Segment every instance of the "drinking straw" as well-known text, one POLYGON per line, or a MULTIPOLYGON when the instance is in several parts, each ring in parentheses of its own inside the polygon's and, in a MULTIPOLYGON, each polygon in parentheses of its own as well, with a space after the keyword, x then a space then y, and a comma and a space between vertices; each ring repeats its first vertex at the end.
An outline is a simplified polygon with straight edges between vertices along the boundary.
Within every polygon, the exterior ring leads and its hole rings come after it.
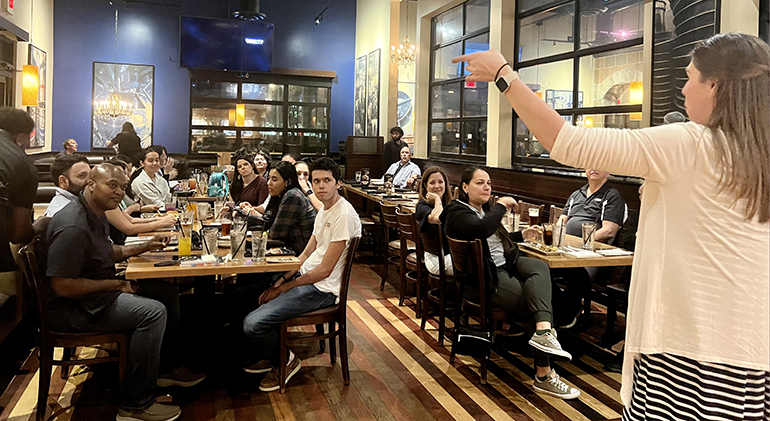
POLYGON ((243 238, 239 245, 236 248, 234 252, 232 252, 231 256, 236 256, 241 247, 245 243, 246 235, 244 232, 243 238))
POLYGON ((178 227, 182 234, 182 237, 185 238, 186 236, 179 220, 177 220, 176 223, 178 227))

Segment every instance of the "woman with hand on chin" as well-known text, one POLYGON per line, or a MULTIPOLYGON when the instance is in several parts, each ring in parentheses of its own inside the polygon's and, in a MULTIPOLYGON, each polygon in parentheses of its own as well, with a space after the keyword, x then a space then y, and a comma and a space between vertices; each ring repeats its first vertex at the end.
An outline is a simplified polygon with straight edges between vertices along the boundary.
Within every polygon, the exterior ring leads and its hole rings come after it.
POLYGON ((323 207, 323 203, 318 199, 312 190, 310 186, 309 171, 309 167, 307 163, 303 161, 296 161, 294 164, 297 174, 300 188, 302 192, 304 192, 308 199, 314 207, 316 211, 320 211, 323 207))
POLYGON ((726 32, 696 44, 686 70, 688 79, 682 91, 690 122, 633 130, 574 127, 553 110, 525 85, 497 51, 486 51, 455 58, 454 62, 467 61, 468 81, 494 81, 530 131, 558 162, 577 168, 593 168, 645 179, 629 294, 621 399, 625 405, 623 420, 666 419, 715 419, 726 420, 767 419, 770 414, 770 296, 770 187, 770 47, 757 37, 726 32), (719 221, 731 221, 727 227, 719 221))
MULTIPOLYGON (((421 232, 426 232, 430 224, 439 224, 441 216, 446 206, 448 206, 452 199, 449 189, 449 183, 445 172, 439 167, 433 166, 426 169, 419 187, 419 193, 420 201, 416 204, 415 217, 419 224, 421 232)), ((439 275, 439 263, 438 256, 425 252, 424 258, 426 267, 429 272, 434 275, 439 275)), ((447 276, 453 276, 453 266, 450 252, 448 244, 444 238, 444 258, 445 272, 447 276)))

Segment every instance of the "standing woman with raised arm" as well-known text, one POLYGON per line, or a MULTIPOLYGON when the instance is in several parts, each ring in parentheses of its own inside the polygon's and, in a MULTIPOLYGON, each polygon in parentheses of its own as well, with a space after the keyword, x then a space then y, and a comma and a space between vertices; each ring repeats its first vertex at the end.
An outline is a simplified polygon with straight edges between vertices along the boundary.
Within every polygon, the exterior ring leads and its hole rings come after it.
POLYGON ((467 61, 468 81, 495 81, 522 120, 557 162, 579 168, 597 168, 617 174, 646 178, 645 193, 642 198, 636 252, 629 294, 622 390, 625 420, 662 419, 690 420, 715 419, 725 420, 768 419, 770 412, 770 182, 770 49, 761 39, 744 34, 723 33, 695 45, 687 70, 688 80, 682 91, 690 122, 636 130, 578 128, 567 123, 524 84, 497 51, 487 51, 455 58, 454 62, 467 61))

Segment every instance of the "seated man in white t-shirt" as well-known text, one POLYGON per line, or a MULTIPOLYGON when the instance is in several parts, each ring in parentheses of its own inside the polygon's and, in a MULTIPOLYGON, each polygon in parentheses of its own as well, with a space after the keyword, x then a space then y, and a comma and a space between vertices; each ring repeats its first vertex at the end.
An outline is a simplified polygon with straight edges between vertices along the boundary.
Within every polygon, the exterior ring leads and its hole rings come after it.
MULTIPOLYGON (((312 235, 306 247, 300 256, 301 267, 299 272, 290 271, 281 276, 275 284, 260 296, 258 308, 246 316, 243 322, 243 330, 247 338, 256 345, 260 354, 256 359, 257 363, 243 368, 250 373, 270 372, 260 384, 260 391, 270 392, 279 389, 280 338, 275 328, 284 321, 308 312, 333 305, 338 302, 346 258, 351 238, 361 237, 361 224, 356 209, 339 194, 341 174, 340 167, 329 158, 320 158, 310 165, 310 175, 315 195, 323 203, 323 207, 317 214, 312 235)), ((286 382, 301 368, 300 361, 290 350, 286 373, 286 382)))

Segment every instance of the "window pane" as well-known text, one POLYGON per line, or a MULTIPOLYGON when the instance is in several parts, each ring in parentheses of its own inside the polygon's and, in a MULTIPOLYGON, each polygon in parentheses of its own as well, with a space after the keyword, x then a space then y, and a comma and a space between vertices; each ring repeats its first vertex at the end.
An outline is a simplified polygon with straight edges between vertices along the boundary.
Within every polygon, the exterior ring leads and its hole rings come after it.
POLYGON ((586 56, 580 59, 580 91, 586 93, 583 105, 588 107, 599 106, 641 104, 643 97, 642 83, 643 79, 643 55, 642 46, 629 48, 605 53, 586 56))
POLYGON ((624 114, 609 114, 587 115, 578 115, 576 125, 586 127, 600 127, 607 128, 630 129, 636 129, 641 128, 642 118, 642 113, 628 113, 624 114))
MULTIPOLYGON (((516 138, 514 141, 514 155, 518 157, 534 157, 549 158, 549 153, 531 133, 521 119, 516 118, 514 123, 516 126, 516 138)), ((573 116, 561 116, 566 121, 571 122, 573 116)))
POLYGON ((192 125, 197 126, 235 126, 235 109, 233 108, 233 104, 200 103, 198 104, 194 104, 192 110, 192 125))
POLYGON ((433 123, 431 126, 431 151, 459 154, 460 132, 460 122, 448 122, 446 123, 433 123))
POLYGON ((581 20, 580 29, 580 36, 581 48, 589 48, 642 37, 644 24, 644 9, 643 0, 619 2, 604 2, 600 4, 593 0, 580 0, 581 20))
POLYGON ((289 85, 289 102, 304 102, 327 103, 328 88, 322 87, 317 87, 301 86, 289 85))
POLYGON ((519 0, 517 2, 519 6, 519 13, 522 13, 532 9, 551 4, 559 2, 561 0, 519 0))
MULTIPOLYGON (((465 45, 463 54, 470 54, 476 52, 489 50, 489 33, 485 33, 478 36, 467 39, 464 43, 465 45)), ((466 70, 464 70, 464 75, 470 73, 466 70)))
POLYGON ((287 144, 302 144, 302 153, 327 153, 328 141, 326 133, 295 132, 289 132, 287 139, 287 144))
POLYGON ((202 98, 224 98, 237 99, 237 83, 225 82, 214 82, 206 80, 196 80, 192 82, 192 96, 202 98))
POLYGON ((243 146, 249 145, 255 148, 262 147, 272 152, 277 152, 282 153, 283 149, 283 133, 274 131, 251 131, 245 130, 241 132, 242 142, 243 146))
POLYGON ((191 149, 193 152, 202 151, 232 151, 236 138, 235 131, 208 130, 196 129, 191 130, 191 149))
POLYGON ((466 34, 489 27, 489 20, 490 0, 471 0, 466 3, 466 24, 465 32, 466 34))
POLYGON ((434 40, 436 45, 458 38, 463 34, 463 6, 458 6, 436 17, 434 21, 435 25, 434 40))
POLYGON ((283 85, 269 84, 243 83, 242 86, 242 99, 253 100, 278 101, 283 101, 283 95, 284 87, 283 85))
POLYGON ((434 51, 433 53, 434 59, 434 80, 437 81, 460 77, 460 73, 461 63, 451 63, 452 58, 462 55, 462 43, 458 41, 458 43, 447 46, 434 51))
POLYGON ((245 118, 244 127, 283 127, 283 115, 282 106, 277 105, 257 104, 245 104, 245 118))
POLYGON ((474 116, 487 116, 488 88, 489 84, 485 82, 464 82, 465 89, 463 93, 463 117, 474 116))
POLYGON ((570 3, 551 10, 539 13, 521 20, 520 33, 519 62, 574 51, 573 26, 574 4, 570 3))
POLYGON ((289 128, 295 128, 318 129, 323 129, 327 128, 327 107, 322 107, 300 106, 293 105, 289 107, 289 128))
POLYGON ((432 118, 453 118, 460 117, 460 82, 436 86, 432 87, 432 118))
POLYGON ((462 145, 464 154, 481 155, 486 155, 487 147, 487 125, 486 121, 469 121, 463 123, 462 137, 463 141, 462 145))
MULTIPOLYGON (((573 74, 573 59, 519 69, 519 73, 522 80, 535 92, 555 109, 572 108, 573 74)), ((580 97, 578 101, 582 105, 583 92, 581 91, 580 97)))

